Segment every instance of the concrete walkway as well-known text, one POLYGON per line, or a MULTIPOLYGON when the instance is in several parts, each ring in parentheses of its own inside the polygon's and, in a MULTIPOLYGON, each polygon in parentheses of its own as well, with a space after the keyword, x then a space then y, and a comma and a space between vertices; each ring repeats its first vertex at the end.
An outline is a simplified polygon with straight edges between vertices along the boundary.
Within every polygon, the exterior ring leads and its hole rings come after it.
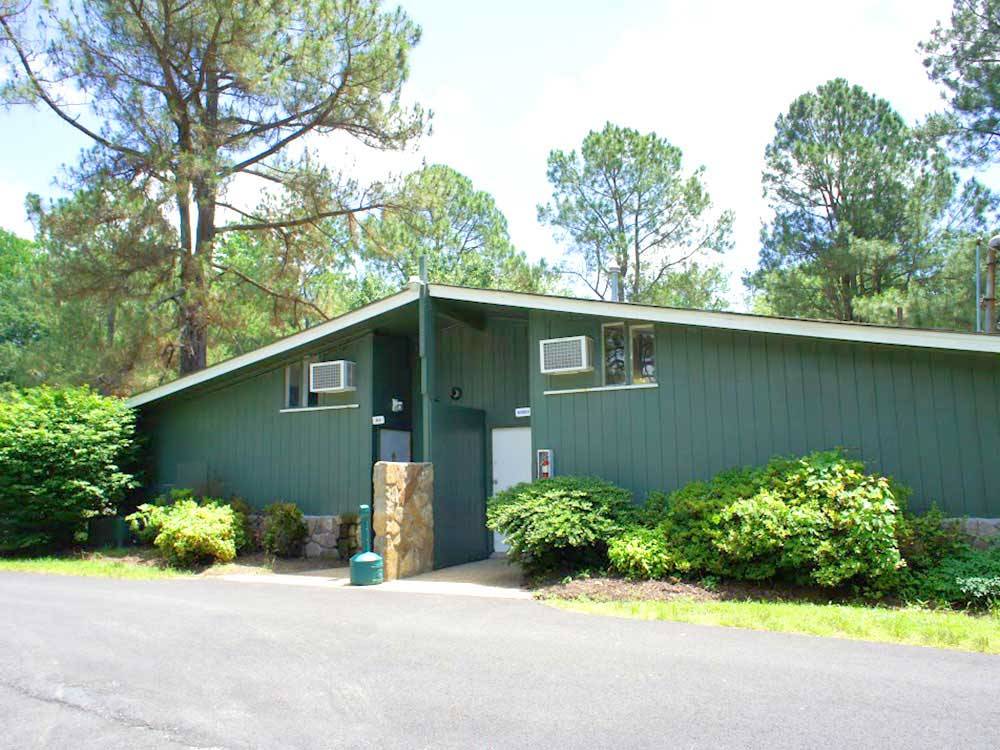
MULTIPOLYGON (((506 557, 494 557, 489 559, 441 569, 409 578, 386 582, 380 585, 365 588, 372 591, 468 596, 510 599, 531 599, 531 593, 521 587, 522 575, 519 566, 508 563, 506 557)), ((349 567, 343 566, 322 570, 314 570, 306 572, 263 575, 253 574, 235 574, 218 576, 222 580, 246 583, 270 583, 282 585, 327 588, 350 588, 349 567)))

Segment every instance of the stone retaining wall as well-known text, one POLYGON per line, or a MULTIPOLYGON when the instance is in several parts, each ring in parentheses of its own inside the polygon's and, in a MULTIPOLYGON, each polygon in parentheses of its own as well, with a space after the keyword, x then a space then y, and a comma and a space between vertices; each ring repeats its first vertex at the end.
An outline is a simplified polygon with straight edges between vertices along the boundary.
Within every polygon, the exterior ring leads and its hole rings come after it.
POLYGON ((985 547, 1000 540, 1000 518, 982 518, 968 517, 961 518, 946 519, 945 523, 955 523, 967 534, 972 537, 974 545, 985 547))
MULTIPOLYGON (((344 514, 346 515, 314 516, 303 516, 308 532, 302 551, 302 556, 308 558, 322 558, 346 561, 360 549, 359 522, 357 514, 344 514)), ((252 529, 259 540, 263 530, 264 517, 259 514, 251 514, 250 519, 252 529)))
POLYGON ((375 551, 383 557, 385 580, 407 577, 432 570, 434 562, 433 509, 433 492, 434 472, 432 463, 376 462, 373 472, 374 497, 373 524, 375 536, 375 551))

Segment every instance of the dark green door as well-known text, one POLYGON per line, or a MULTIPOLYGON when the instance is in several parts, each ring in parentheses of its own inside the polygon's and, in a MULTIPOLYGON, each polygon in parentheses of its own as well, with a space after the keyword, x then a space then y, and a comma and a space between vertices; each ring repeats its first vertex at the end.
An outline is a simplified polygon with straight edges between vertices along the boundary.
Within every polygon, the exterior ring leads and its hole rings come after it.
POLYGON ((482 559, 489 556, 488 534, 485 525, 485 412, 480 410, 435 403, 433 407, 434 521, 434 547, 435 569, 482 559))

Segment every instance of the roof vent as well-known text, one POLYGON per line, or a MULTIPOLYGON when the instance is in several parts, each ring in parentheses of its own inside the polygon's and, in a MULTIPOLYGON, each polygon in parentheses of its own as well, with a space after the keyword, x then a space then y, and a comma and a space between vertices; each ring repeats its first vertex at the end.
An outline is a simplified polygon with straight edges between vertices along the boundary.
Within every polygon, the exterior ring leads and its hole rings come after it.
POLYGON ((355 363, 347 360, 339 360, 335 361, 310 363, 310 391, 317 393, 336 393, 352 391, 356 390, 355 381, 355 363))
POLYGON ((568 374, 588 372, 593 371, 593 342, 591 338, 586 336, 574 336, 540 341, 541 374, 568 374))

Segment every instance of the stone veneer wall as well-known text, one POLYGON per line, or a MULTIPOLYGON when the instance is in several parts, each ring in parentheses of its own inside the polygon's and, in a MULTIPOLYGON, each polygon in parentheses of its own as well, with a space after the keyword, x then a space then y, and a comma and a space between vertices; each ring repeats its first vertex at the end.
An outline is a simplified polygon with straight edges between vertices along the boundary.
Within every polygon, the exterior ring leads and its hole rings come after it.
POLYGON ((946 519, 944 523, 957 523, 960 528, 973 539, 973 544, 977 546, 986 547, 1000 540, 1000 518, 986 518, 964 517, 965 518, 946 519))
MULTIPOLYGON (((322 558, 346 561, 360 549, 359 522, 357 513, 340 516, 303 516, 308 532, 302 551, 302 556, 308 558, 322 558)), ((252 529, 259 540, 263 530, 264 517, 259 514, 251 514, 250 519, 252 529)))
POLYGON ((374 497, 373 524, 375 536, 375 551, 383 557, 385 581, 406 577, 432 570, 434 561, 433 512, 433 464, 426 463, 376 462, 373 472, 374 497))

